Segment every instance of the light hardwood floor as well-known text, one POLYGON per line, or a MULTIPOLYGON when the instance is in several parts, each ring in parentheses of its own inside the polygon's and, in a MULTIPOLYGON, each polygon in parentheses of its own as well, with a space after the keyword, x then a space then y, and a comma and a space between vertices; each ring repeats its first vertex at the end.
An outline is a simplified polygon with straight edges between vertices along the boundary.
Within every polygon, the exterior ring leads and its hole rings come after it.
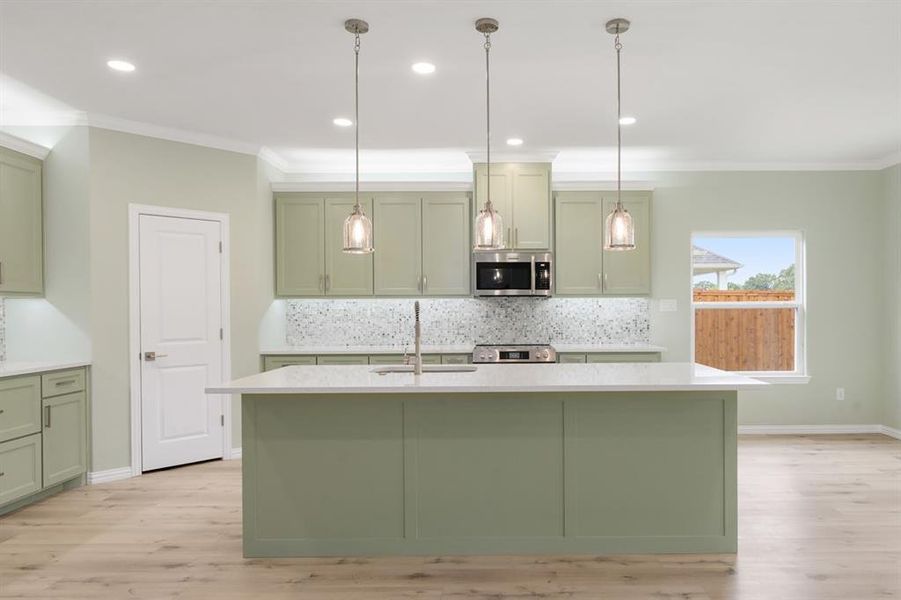
POLYGON ((781 436, 741 438, 739 454, 739 554, 713 555, 538 557, 464 557, 244 560, 240 552, 240 461, 215 462, 145 475, 135 479, 72 490, 0 519, 0 598, 124 599, 128 598, 231 599, 299 598, 309 600, 422 598, 427 599, 743 599, 818 599, 865 600, 901 596, 901 442, 879 435, 859 436, 781 436))

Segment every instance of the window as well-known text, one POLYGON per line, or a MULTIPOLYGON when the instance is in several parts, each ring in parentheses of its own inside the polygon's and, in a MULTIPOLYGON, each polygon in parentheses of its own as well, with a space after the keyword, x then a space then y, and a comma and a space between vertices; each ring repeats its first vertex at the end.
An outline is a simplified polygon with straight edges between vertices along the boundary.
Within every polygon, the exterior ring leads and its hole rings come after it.
POLYGON ((695 362, 724 370, 789 380, 793 377, 800 381, 806 380, 804 349, 805 330, 804 291, 804 256, 802 235, 797 232, 733 232, 729 233, 695 233, 692 238, 692 280, 693 354, 695 362))

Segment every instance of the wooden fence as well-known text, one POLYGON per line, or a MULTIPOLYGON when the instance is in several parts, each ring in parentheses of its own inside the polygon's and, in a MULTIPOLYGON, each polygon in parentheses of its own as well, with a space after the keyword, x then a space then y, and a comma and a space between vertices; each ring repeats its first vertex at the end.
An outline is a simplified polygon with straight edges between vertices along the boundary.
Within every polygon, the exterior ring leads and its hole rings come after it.
MULTIPOLYGON (((730 371, 792 371, 795 367, 795 308, 769 308, 711 309, 695 308, 695 362, 730 371)), ((793 301, 795 292, 746 290, 694 290, 695 302, 728 302, 793 301)))

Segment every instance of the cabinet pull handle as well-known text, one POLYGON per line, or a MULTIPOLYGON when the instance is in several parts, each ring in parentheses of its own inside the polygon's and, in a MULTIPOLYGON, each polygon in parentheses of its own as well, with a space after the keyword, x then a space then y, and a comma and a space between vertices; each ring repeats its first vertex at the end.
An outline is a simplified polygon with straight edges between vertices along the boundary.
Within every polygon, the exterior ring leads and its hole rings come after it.
POLYGON ((2 272, 2 261, 0 261, 0 283, 1 285, 3 281, 2 272))
POLYGON ((318 289, 321 293, 325 291, 324 280, 324 275, 320 273, 318 280, 318 289))
MULTIPOLYGON (((55 382, 55 386, 60 386, 72 384, 76 383, 76 379, 74 378, 70 378, 72 379, 68 379, 55 382)), ((156 355, 159 356, 161 355, 156 355)))
POLYGON ((330 281, 330 275, 326 273, 325 278, 325 291, 328 292, 331 286, 330 281))
POLYGON ((603 275, 603 285, 602 287, 604 291, 606 291, 608 280, 606 271, 603 275))
POLYGON ((518 248, 518 228, 514 228, 514 246, 518 248))
POLYGON ((513 245, 516 245, 514 244, 513 243, 511 233, 511 228, 508 227, 507 230, 507 242, 513 245))
POLYGON ((423 289, 422 291, 424 292, 428 290, 428 280, 427 276, 423 275, 423 289))
POLYGON ((4 476, 5 474, 5 472, 0 472, 0 477, 4 476))
POLYGON ((46 408, 45 406, 45 428, 51 428, 51 406, 47 406, 46 408))
POLYGON ((4 409, 0 409, 0 415, 2 415, 5 411, 4 409))
POLYGON ((602 289, 603 288, 602 281, 602 274, 599 272, 597 275, 597 283, 598 289, 602 289))

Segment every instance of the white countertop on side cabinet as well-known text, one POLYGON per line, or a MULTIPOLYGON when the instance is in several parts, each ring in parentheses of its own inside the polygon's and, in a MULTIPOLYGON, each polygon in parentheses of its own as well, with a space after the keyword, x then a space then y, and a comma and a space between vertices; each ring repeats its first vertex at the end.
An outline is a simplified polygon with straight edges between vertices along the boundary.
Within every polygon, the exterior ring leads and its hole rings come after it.
POLYGON ((207 388, 207 393, 243 394, 416 393, 474 393, 672 391, 733 391, 765 387, 766 383, 750 378, 691 363, 628 363, 556 364, 480 364, 472 372, 426 372, 419 376, 408 373, 379 374, 372 365, 348 366, 290 366, 207 388))
POLYGON ((86 367, 90 365, 90 361, 10 361, 6 362, 0 362, 0 378, 48 372, 74 368, 86 367))

